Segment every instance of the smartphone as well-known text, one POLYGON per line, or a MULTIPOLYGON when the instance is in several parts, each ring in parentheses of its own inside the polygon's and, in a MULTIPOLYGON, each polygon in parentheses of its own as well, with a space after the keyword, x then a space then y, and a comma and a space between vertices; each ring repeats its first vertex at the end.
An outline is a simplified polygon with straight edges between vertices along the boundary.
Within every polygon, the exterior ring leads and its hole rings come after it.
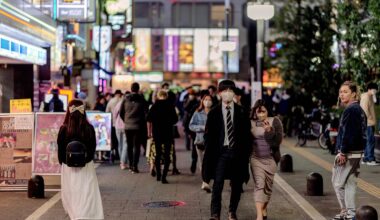
POLYGON ((259 127, 264 127, 264 121, 256 121, 256 126, 259 127))

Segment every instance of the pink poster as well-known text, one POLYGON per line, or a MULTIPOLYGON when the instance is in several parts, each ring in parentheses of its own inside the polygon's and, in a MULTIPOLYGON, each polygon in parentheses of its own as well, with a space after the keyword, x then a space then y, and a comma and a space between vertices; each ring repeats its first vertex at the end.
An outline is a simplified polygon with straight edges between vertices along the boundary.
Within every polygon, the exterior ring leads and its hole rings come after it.
POLYGON ((50 175, 59 175, 61 167, 58 160, 58 151, 57 138, 60 127, 63 123, 65 115, 65 113, 36 113, 36 124, 35 141, 33 159, 33 173, 37 174, 50 175))

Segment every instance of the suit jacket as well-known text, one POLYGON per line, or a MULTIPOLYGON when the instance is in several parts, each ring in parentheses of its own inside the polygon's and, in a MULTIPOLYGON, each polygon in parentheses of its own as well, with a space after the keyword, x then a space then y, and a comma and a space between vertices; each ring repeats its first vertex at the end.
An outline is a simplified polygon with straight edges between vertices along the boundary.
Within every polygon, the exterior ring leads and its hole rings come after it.
MULTIPOLYGON (((235 147, 235 156, 231 165, 225 172, 225 178, 248 182, 249 178, 249 159, 251 154, 252 144, 251 123, 248 114, 241 106, 234 104, 234 112, 233 119, 235 147)), ((215 177, 216 168, 224 143, 225 134, 224 127, 224 122, 222 110, 222 104, 219 104, 208 113, 204 136, 205 142, 205 153, 202 166, 202 177, 205 182, 208 182, 215 177)))

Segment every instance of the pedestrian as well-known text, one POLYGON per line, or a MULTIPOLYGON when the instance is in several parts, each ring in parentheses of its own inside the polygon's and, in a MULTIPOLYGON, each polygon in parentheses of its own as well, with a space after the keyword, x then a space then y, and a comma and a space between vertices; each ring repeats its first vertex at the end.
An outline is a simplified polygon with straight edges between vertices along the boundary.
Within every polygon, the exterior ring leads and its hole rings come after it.
POLYGON ((210 182, 211 179, 214 179, 211 202, 211 219, 216 220, 220 219, 221 205, 221 196, 223 189, 225 179, 230 179, 231 192, 228 217, 229 215, 229 220, 237 219, 236 213, 240 199, 243 182, 249 181, 249 161, 251 146, 251 138, 249 117, 243 108, 233 102, 235 83, 230 80, 224 80, 219 83, 218 90, 223 102, 212 108, 208 114, 204 136, 205 142, 205 152, 202 167, 202 177, 204 182, 210 182))
POLYGON ((99 95, 96 100, 96 102, 94 106, 93 110, 98 111, 105 112, 106 110, 106 100, 104 96, 103 95, 99 95))
POLYGON ((376 161, 374 156, 375 140, 375 135, 374 137, 375 131, 376 118, 375 107, 375 103, 376 95, 378 88, 377 84, 373 83, 369 83, 367 87, 367 92, 363 93, 360 100, 360 105, 364 111, 367 117, 367 141, 364 153, 364 157, 362 163, 371 166, 375 165, 379 165, 376 161))
MULTIPOLYGON (((194 90, 193 89, 189 89, 188 91, 188 95, 186 100, 184 103, 184 108, 183 125, 185 136, 185 143, 186 149, 190 151, 190 150, 194 149, 192 140, 195 138, 195 133, 190 130, 189 128, 189 124, 192 116, 196 109, 199 105, 199 101, 198 101, 194 90)), ((192 173, 195 173, 196 167, 196 161, 197 159, 196 154, 196 150, 192 150, 192 161, 191 168, 190 168, 192 173)))
POLYGON ((168 183, 167 179, 166 179, 169 168, 170 162, 170 154, 174 137, 173 136, 173 125, 177 123, 178 119, 174 106, 168 100, 168 94, 165 90, 160 90, 157 95, 157 99, 150 109, 147 117, 148 137, 151 138, 152 137, 155 144, 155 157, 156 179, 164 184, 168 183), (161 174, 161 165, 162 153, 164 160, 164 168, 161 174))
POLYGON ((125 97, 122 104, 120 110, 120 116, 124 122, 127 144, 128 152, 129 168, 132 173, 139 173, 138 165, 139 161, 142 136, 144 131, 146 120, 146 113, 147 107, 146 102, 143 96, 139 94, 140 86, 138 83, 134 82, 131 86, 131 93, 125 97))
POLYGON ((342 211, 333 218, 336 219, 353 219, 355 215, 355 196, 357 185, 356 181, 359 173, 360 162, 366 142, 366 137, 367 121, 365 113, 360 106, 358 101, 359 97, 359 89, 357 85, 350 81, 346 81, 341 86, 339 92, 339 98, 345 109, 341 116, 337 139, 336 148, 338 153, 335 158, 332 173, 332 182, 341 210, 342 211))
MULTIPOLYGON (((113 97, 110 99, 106 106, 106 112, 110 112, 112 116, 113 121, 112 119, 111 136, 111 151, 114 152, 114 155, 118 155, 120 159, 121 154, 115 152, 118 151, 118 138, 116 137, 116 133, 115 124, 117 117, 117 115, 114 115, 113 110, 114 110, 116 105, 122 100, 122 94, 121 90, 116 90, 113 97)), ((115 112, 119 115, 119 110, 115 112)))
POLYGON ((125 128, 123 120, 122 120, 120 115, 120 111, 122 104, 123 99, 121 96, 121 98, 112 111, 112 116, 114 124, 115 132, 118 144, 118 150, 120 161, 120 169, 124 170, 128 169, 127 158, 127 145, 125 132, 124 128, 125 128))
POLYGON ((216 86, 212 85, 210 85, 209 87, 208 85, 208 89, 210 96, 211 94, 213 105, 213 107, 219 104, 219 100, 217 94, 217 90, 216 86))
POLYGON ((104 219, 102 202, 97 178, 93 161, 96 147, 96 140, 94 128, 87 120, 86 116, 85 107, 82 101, 74 99, 75 100, 70 101, 63 125, 60 128, 57 139, 58 147, 58 156, 59 162, 62 166, 61 171, 61 196, 63 207, 71 219, 104 219), (66 147, 73 140, 79 141, 85 145, 86 153, 86 163, 84 167, 69 167, 66 163, 66 147))
POLYGON ((59 99, 59 89, 53 89, 52 88, 51 93, 53 96, 49 102, 44 105, 44 111, 47 112, 64 112, 64 106, 63 102, 59 99))
POLYGON ((251 130, 253 137, 253 148, 250 162, 254 183, 254 197, 256 205, 257 215, 257 220, 267 219, 267 207, 272 194, 272 189, 275 175, 277 168, 277 164, 281 157, 279 148, 283 137, 283 127, 280 119, 276 117, 272 117, 269 107, 264 100, 257 100, 251 112, 251 130))
MULTIPOLYGON (((213 104, 212 101, 212 97, 209 95, 205 95, 202 99, 198 108, 195 113, 194 113, 189 125, 190 130, 196 133, 196 137, 194 141, 194 144, 196 147, 197 154, 200 161, 199 166, 200 171, 202 172, 202 165, 205 147, 204 140, 204 135, 207 118, 207 114, 209 113, 213 104)), ((204 182, 203 180, 201 187, 201 189, 207 191, 207 192, 211 192, 210 185, 209 187, 209 182, 204 182)))

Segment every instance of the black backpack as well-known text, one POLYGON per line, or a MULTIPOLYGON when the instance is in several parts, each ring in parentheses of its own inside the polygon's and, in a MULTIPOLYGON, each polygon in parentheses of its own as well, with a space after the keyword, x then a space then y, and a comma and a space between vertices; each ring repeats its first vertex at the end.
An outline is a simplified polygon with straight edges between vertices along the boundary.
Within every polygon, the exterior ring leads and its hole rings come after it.
POLYGON ((78 141, 72 141, 68 143, 66 147, 66 165, 69 167, 84 167, 86 164, 87 152, 86 147, 82 142, 78 141))

